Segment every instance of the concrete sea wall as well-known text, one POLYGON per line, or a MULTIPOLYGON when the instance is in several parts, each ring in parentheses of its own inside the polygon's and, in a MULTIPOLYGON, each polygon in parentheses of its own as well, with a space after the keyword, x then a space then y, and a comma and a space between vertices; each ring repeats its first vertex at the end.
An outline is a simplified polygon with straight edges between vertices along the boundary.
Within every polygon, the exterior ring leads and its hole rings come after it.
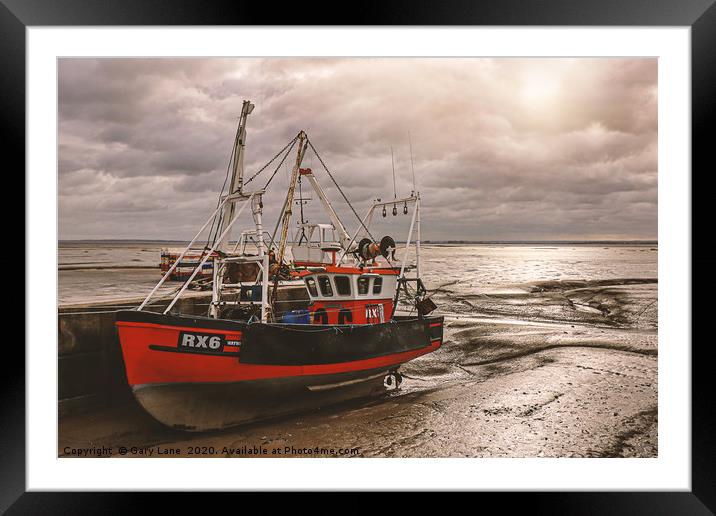
MULTIPOLYGON (((58 410, 60 416, 82 413, 130 402, 134 399, 126 379, 126 373, 115 324, 115 314, 118 309, 130 309, 139 305, 143 299, 138 298, 102 303, 61 306, 58 311, 58 410)), ((211 297, 210 292, 191 292, 184 295, 174 307, 181 313, 191 315, 206 315, 211 297)), ((278 294, 278 301, 284 311, 304 306, 308 298, 304 288, 280 288, 278 294)), ((162 311, 168 304, 168 300, 152 303, 151 311, 162 311)))
MULTIPOLYGON (((125 369, 115 324, 115 313, 118 307, 127 307, 138 306, 142 299, 132 299, 116 302, 60 307, 58 315, 58 408, 60 416, 85 412, 100 408, 128 402, 132 400, 131 391, 127 383, 125 369)), ((210 293, 192 293, 179 300, 176 306, 182 313, 198 315, 205 314, 211 297, 210 293)), ((152 306, 152 311, 159 311, 165 308, 169 301, 159 301, 152 306)))

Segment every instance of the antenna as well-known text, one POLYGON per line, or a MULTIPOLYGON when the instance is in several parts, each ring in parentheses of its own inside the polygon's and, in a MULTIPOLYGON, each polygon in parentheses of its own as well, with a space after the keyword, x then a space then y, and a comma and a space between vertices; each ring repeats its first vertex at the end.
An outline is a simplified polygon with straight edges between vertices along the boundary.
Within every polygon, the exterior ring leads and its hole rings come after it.
POLYGON ((408 131, 409 143, 410 152, 411 164, 412 175, 413 187, 413 193, 414 193, 416 189, 415 184, 415 180, 414 165, 413 160, 412 143, 411 138, 410 131, 408 131))
POLYGON ((391 145, 391 154, 392 170, 393 176, 394 194, 394 198, 397 198, 397 194, 395 176, 395 169, 394 164, 393 149, 391 145))

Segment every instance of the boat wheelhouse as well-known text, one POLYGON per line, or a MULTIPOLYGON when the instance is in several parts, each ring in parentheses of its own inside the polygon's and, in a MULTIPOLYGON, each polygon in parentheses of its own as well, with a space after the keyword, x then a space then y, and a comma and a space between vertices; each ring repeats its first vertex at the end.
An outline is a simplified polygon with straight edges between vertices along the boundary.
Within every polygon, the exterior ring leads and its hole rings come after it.
POLYGON ((392 318, 399 271, 391 268, 364 268, 328 266, 326 267, 312 268, 300 274, 304 281, 310 298, 309 308, 312 324, 378 324, 386 322, 392 318))
POLYGON ((312 224, 305 223, 300 225, 294 237, 294 243, 291 247, 291 253, 295 267, 304 267, 319 266, 327 264, 336 265, 337 254, 343 249, 340 243, 335 237, 335 229, 333 225, 324 223, 312 224))

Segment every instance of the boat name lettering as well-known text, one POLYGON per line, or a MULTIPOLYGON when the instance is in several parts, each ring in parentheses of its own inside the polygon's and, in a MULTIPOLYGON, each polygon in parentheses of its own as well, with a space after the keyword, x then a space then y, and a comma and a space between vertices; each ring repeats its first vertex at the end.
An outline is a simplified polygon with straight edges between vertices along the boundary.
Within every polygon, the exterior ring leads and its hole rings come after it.
POLYGON ((204 334, 195 332, 181 331, 179 335, 178 350, 188 352, 196 352, 203 353, 210 352, 221 353, 225 345, 237 346, 241 343, 235 340, 227 341, 225 335, 209 334, 204 334))
POLYGON ((385 322, 384 309, 383 304, 378 304, 376 305, 366 305, 365 308, 366 319, 369 324, 376 324, 385 322))

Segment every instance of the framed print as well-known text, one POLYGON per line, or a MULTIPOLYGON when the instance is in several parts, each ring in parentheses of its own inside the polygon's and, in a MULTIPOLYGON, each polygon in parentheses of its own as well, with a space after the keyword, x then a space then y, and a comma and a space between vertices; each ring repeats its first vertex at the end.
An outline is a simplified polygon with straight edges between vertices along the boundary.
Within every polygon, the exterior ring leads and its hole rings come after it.
POLYGON ((20 515, 52 505, 76 513, 86 504, 127 511, 132 494, 63 494, 67 491, 532 491, 519 499, 542 512, 578 512, 585 507, 611 512, 710 513, 714 508, 712 422, 703 348, 694 345, 692 320, 709 305, 692 300, 693 280, 711 261, 690 253, 707 218, 694 201, 709 190, 689 171, 708 166, 706 130, 713 116, 715 7, 709 1, 681 3, 569 3, 432 6, 373 5, 349 20, 295 18, 253 7, 249 18, 233 5, 179 2, 171 15, 156 5, 86 6, 70 0, 56 3, 4 1, 2 11, 6 142, 26 171, 26 353, 8 344, 2 449, 3 508, 20 515))

